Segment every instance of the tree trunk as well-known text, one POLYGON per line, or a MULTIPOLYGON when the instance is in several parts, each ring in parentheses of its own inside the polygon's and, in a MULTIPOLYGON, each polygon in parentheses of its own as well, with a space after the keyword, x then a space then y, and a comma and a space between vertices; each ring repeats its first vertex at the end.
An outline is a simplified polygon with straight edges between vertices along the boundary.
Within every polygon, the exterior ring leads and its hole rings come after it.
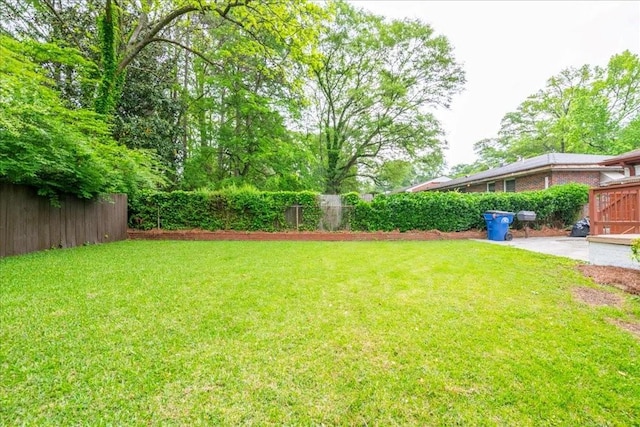
POLYGON ((105 114, 109 114, 113 111, 117 97, 116 72, 117 65, 116 60, 116 26, 114 16, 114 9, 111 0, 106 0, 104 14, 100 20, 100 50, 103 72, 98 95, 95 104, 96 113, 105 114))

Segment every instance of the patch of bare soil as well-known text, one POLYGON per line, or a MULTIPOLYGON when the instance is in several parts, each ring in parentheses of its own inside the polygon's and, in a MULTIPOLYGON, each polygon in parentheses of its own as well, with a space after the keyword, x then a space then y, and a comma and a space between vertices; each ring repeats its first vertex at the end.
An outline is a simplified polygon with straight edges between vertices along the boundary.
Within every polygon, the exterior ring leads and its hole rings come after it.
MULTIPOLYGON (((581 265, 577 267, 585 276, 590 277, 598 284, 613 286, 631 294, 640 295, 640 270, 628 269, 619 267, 587 265, 581 265)), ((577 288, 573 291, 575 297, 590 305, 611 305, 620 306, 622 299, 620 296, 588 288, 577 288), (617 303, 613 302, 617 299, 617 303)), ((640 338, 640 322, 632 322, 615 319, 608 319, 611 323, 627 331, 640 338)))
POLYGON ((610 319, 609 321, 617 326, 622 328, 630 332, 637 337, 640 338, 640 323, 632 322, 627 322, 615 319, 610 319))
MULTIPOLYGON (((437 230, 423 231, 364 232, 342 231, 329 232, 323 231, 300 231, 266 232, 257 231, 253 232, 228 230, 210 231, 198 229, 186 230, 166 230, 154 229, 146 231, 129 229, 128 233, 129 239, 155 240, 242 240, 265 241, 287 240, 310 241, 365 241, 388 240, 419 240, 423 241, 434 240, 473 239, 486 239, 486 231, 478 230, 472 230, 460 232, 442 232, 437 230)), ((539 230, 528 230, 528 237, 565 236, 569 233, 565 230, 544 227, 539 230)), ((514 237, 525 237, 525 230, 510 230, 514 237)))
POLYGON ((585 265, 580 265, 576 268, 584 275, 591 278, 598 284, 613 286, 631 294, 640 295, 640 270, 609 266, 585 265))
POLYGON ((582 287, 572 289, 572 291, 575 298, 589 305, 596 306, 608 306, 619 307, 622 303, 623 300, 621 296, 616 294, 595 289, 582 287))

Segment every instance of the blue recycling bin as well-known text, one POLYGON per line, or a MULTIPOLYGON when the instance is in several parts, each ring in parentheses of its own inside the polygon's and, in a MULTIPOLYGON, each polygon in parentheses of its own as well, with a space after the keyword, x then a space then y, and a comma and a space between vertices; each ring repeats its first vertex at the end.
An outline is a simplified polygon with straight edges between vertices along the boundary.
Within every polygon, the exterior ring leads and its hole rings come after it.
POLYGON ((515 213, 502 211, 488 211, 483 214, 487 227, 487 235, 489 240, 499 241, 512 240, 513 236, 509 231, 509 226, 513 221, 515 213))

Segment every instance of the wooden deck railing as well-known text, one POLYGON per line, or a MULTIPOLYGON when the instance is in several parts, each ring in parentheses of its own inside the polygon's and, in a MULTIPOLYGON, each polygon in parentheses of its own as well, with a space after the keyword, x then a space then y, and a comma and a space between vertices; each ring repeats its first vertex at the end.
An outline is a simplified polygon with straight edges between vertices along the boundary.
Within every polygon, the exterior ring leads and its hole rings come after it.
POLYGON ((633 234, 640 233, 640 183, 632 183, 630 184, 613 185, 608 187, 591 188, 589 196, 590 235, 612 234, 633 234))

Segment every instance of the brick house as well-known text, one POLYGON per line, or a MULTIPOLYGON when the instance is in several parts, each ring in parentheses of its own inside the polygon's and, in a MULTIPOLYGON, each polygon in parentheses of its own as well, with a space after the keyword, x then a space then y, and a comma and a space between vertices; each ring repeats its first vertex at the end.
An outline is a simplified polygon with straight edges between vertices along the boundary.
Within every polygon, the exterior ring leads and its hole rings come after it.
POLYGON ((618 179, 624 176, 622 165, 604 165, 600 163, 612 158, 611 156, 565 153, 549 153, 509 164, 467 176, 458 178, 427 188, 426 191, 448 191, 455 190, 463 192, 515 192, 545 189, 554 185, 569 183, 582 183, 591 186, 598 186, 605 182, 618 179))

